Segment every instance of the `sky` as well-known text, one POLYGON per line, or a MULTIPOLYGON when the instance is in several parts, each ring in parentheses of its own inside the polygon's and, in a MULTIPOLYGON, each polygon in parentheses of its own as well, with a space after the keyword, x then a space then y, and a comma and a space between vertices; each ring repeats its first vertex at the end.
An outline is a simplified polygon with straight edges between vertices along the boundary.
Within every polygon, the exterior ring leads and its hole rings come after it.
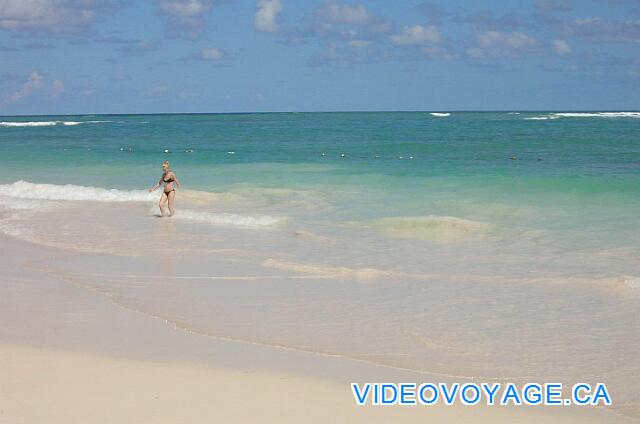
POLYGON ((308 111, 395 110, 640 110, 640 0, 569 0, 451 1, 223 0, 0 0, 0 115, 45 114, 308 111))

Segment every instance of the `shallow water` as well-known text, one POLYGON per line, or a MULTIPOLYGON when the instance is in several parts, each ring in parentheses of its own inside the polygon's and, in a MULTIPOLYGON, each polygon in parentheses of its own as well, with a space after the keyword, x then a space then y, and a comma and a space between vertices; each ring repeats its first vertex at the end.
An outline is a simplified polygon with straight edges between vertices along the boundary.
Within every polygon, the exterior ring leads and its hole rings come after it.
POLYGON ((365 360, 378 364, 464 377, 525 381, 606 381, 618 406, 632 412, 640 403, 637 393, 640 287, 640 113, 455 113, 445 116, 417 113, 380 113, 80 116, 0 118, 0 142, 4 171, 0 183, 0 230, 15 237, 68 250, 96 253, 94 261, 62 259, 43 266, 124 306, 165 320, 192 332, 365 360), (172 219, 155 217, 158 194, 143 191, 157 181, 161 160, 168 158, 185 187, 177 192, 177 215, 172 219))

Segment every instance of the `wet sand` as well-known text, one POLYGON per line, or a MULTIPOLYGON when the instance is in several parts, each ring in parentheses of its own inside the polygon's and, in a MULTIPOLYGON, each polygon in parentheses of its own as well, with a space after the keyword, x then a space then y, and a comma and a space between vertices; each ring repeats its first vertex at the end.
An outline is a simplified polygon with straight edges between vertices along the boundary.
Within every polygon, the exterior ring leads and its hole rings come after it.
MULTIPOLYGON (((349 388, 349 382, 384 381, 446 382, 445 377, 396 369, 351 359, 199 334, 119 302, 117 296, 83 284, 82 278, 71 281, 50 265, 84 261, 88 271, 96 255, 34 245, 2 236, 0 292, 0 421, 10 423, 207 423, 222 420, 229 422, 417 422, 539 423, 586 423, 637 422, 610 410, 589 408, 497 407, 357 407, 349 388)), ((114 256, 112 266, 117 266, 118 260, 114 256)))

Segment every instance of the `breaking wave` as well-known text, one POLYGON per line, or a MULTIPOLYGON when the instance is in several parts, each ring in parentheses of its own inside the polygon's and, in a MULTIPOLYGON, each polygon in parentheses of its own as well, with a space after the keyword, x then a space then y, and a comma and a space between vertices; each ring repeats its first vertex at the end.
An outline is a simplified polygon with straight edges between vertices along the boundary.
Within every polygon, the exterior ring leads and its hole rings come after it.
POLYGON ((619 117, 628 118, 640 118, 640 112, 567 112, 565 113, 554 113, 553 115, 560 117, 589 117, 612 118, 621 118, 619 117))
POLYGON ((558 116, 550 115, 548 116, 541 116, 527 117, 523 119, 525 120, 551 120, 560 118, 558 116))
POLYGON ((560 112, 547 115, 529 117, 523 118, 526 120, 550 120, 562 118, 640 118, 640 112, 560 112))
POLYGON ((30 127, 53 126, 59 125, 68 126, 73 126, 82 124, 97 123, 107 123, 113 121, 101 120, 93 120, 89 121, 30 121, 26 122, 14 121, 10 121, 0 122, 0 126, 9 127, 30 127))
POLYGON ((0 195, 18 199, 45 200, 78 201, 132 202, 149 201, 156 201, 158 196, 143 190, 128 190, 108 189, 96 187, 67 184, 68 185, 38 184, 20 180, 10 184, 0 184, 0 195))

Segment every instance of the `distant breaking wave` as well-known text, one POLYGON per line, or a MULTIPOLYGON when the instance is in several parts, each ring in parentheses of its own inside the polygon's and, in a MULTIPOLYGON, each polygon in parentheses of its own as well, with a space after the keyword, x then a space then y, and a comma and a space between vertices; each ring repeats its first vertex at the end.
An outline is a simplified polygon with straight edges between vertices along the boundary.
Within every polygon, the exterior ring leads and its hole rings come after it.
POLYGON ((433 112, 429 114, 435 117, 447 117, 451 115, 450 113, 445 113, 433 112))
POLYGON ((548 120, 559 119, 559 116, 549 115, 551 116, 538 116, 523 118, 526 120, 548 120))
POLYGON ((640 112, 561 112, 559 113, 552 113, 548 115, 536 116, 523 118, 526 120, 550 120, 562 118, 640 118, 640 112))
POLYGON ((553 115, 561 117, 591 117, 612 118, 625 117, 636 118, 640 118, 640 112, 586 112, 567 112, 565 113, 554 113, 553 115))
POLYGON ((12 122, 0 122, 0 126, 7 127, 30 127, 53 126, 60 125, 69 126, 73 126, 82 124, 97 123, 108 123, 113 121, 101 120, 93 120, 89 121, 38 121, 18 122, 20 121, 12 122))

